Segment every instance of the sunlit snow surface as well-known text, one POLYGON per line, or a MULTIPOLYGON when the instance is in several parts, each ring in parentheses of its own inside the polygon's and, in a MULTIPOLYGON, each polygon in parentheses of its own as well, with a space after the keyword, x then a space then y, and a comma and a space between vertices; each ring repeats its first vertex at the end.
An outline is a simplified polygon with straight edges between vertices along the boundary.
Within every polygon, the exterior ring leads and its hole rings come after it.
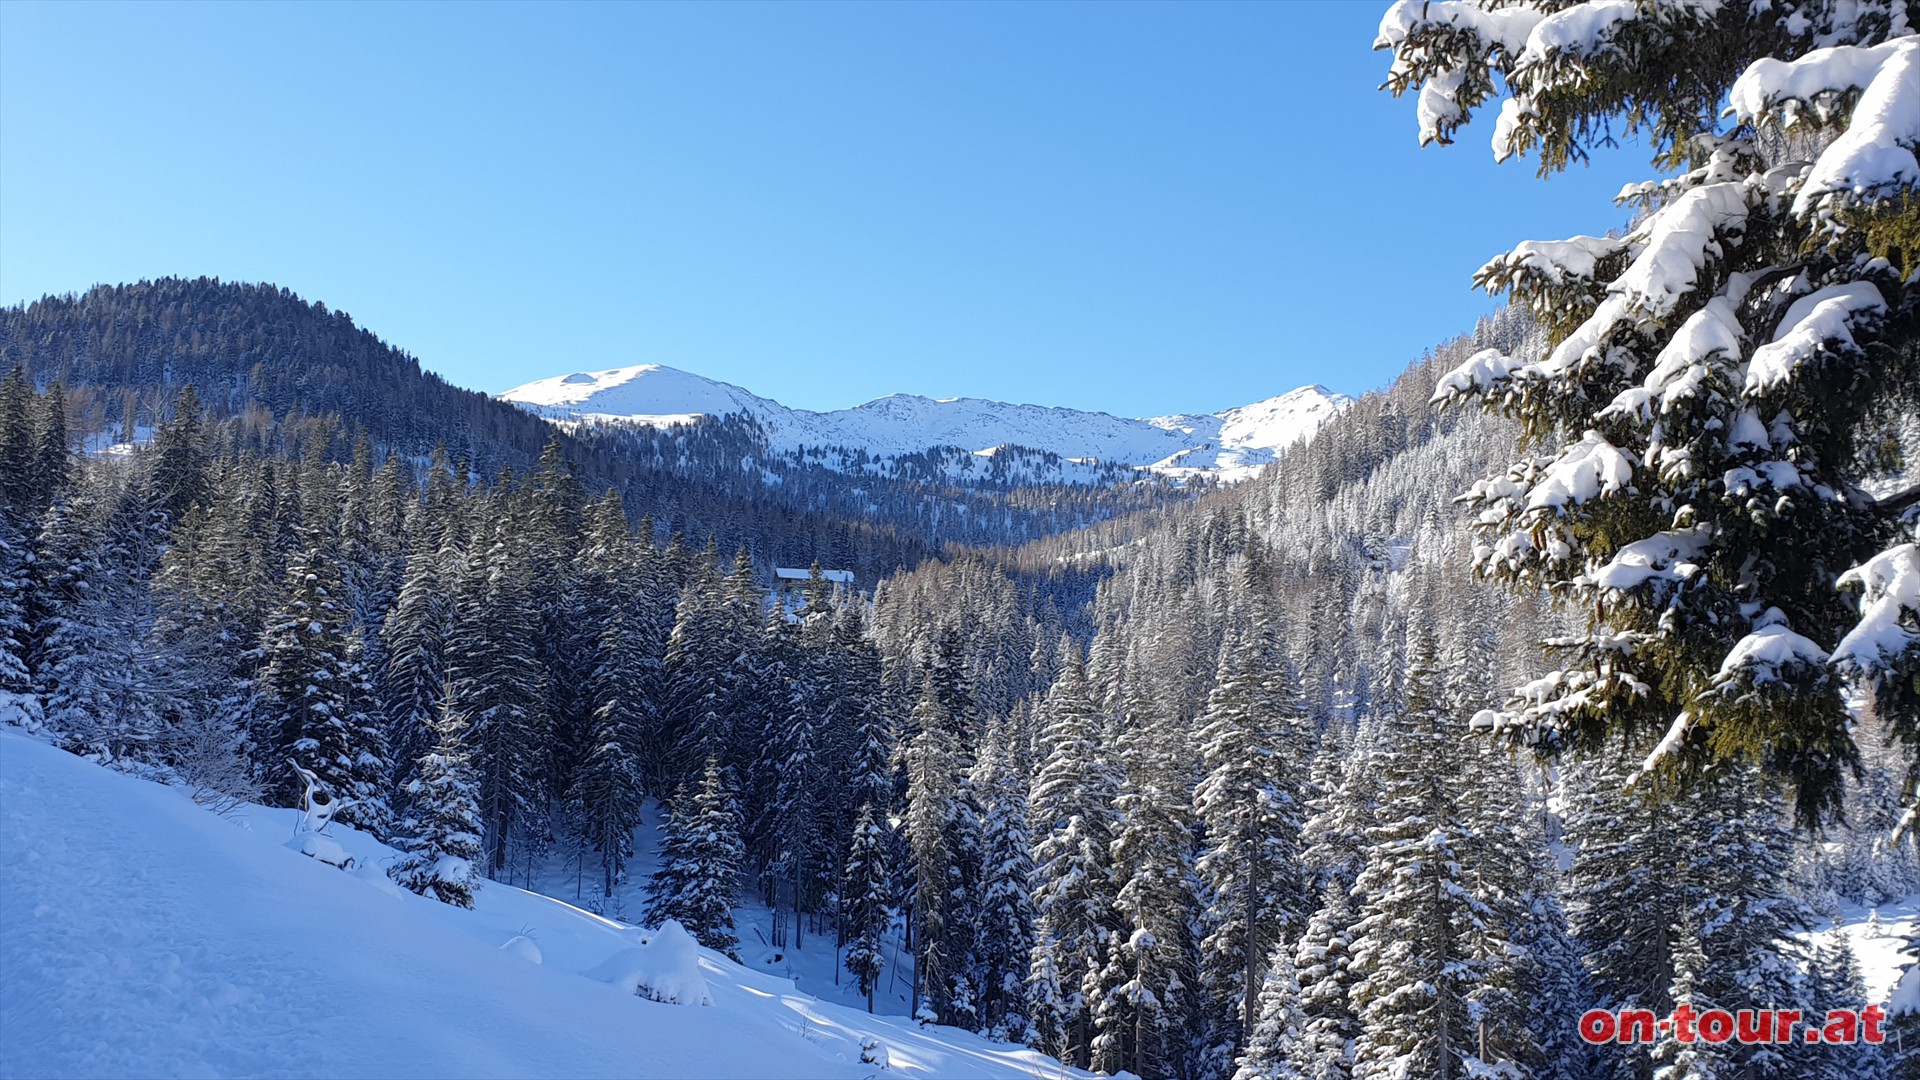
POLYGON ((1061 1076, 1057 1061, 952 1029, 923 1027, 816 1000, 782 980, 701 951, 698 962, 714 1004, 695 1008, 649 1001, 584 974, 641 945, 647 933, 547 898, 489 882, 471 912, 437 904, 390 885, 381 865, 393 852, 339 825, 336 838, 362 863, 358 873, 338 871, 283 846, 293 832, 293 812, 253 808, 225 819, 197 806, 183 792, 117 774, 14 733, 0 732, 0 1076, 394 1076, 869 1077, 876 1068, 859 1062, 861 1041, 877 1038, 889 1055, 889 1076, 992 1077, 1061 1076))
POLYGON ((611 419, 658 425, 680 424, 702 415, 748 414, 760 424, 773 448, 787 453, 803 446, 840 446, 863 449, 878 457, 898 457, 945 445, 978 452, 1009 445, 1178 474, 1205 472, 1232 478, 1248 475, 1270 462, 1277 451, 1313 433, 1352 400, 1318 386, 1303 387, 1277 397, 1217 413, 1126 419, 1102 413, 965 398, 935 399, 912 395, 890 395, 852 408, 823 412, 790 408, 737 387, 663 365, 648 364, 552 377, 507 390, 501 397, 552 418, 611 419))

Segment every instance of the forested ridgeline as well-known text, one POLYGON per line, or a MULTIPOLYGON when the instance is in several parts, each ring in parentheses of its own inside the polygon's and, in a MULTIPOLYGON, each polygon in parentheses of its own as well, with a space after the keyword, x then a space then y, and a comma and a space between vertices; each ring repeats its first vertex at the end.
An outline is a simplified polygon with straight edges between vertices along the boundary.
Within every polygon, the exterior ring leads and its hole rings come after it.
POLYGON ((1011 447, 987 459, 951 447, 878 463, 843 447, 808 447, 789 453, 772 452, 756 424, 745 416, 713 417, 669 428, 611 423, 555 425, 516 406, 452 385, 341 313, 274 286, 166 277, 0 309, 0 372, 21 365, 37 388, 62 384, 75 437, 132 442, 168 418, 180 387, 191 384, 216 421, 233 421, 217 433, 255 451, 345 460, 363 433, 378 453, 397 452, 420 468, 437 448, 482 476, 531 468, 556 434, 562 455, 590 491, 617 488, 630 506, 645 506, 663 532, 718 536, 723 547, 750 546, 764 564, 805 565, 814 558, 873 580, 948 542, 978 543, 1037 538, 1188 494, 1163 481, 1108 467, 1091 483, 1060 482, 1058 457, 1011 447))

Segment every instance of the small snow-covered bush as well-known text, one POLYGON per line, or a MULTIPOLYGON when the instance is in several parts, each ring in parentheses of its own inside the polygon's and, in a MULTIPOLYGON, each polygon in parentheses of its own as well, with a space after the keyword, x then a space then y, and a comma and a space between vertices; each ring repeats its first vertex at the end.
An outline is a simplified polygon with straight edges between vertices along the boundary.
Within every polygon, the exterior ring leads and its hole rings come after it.
POLYGON ((507 952, 535 965, 543 964, 543 955, 533 940, 525 934, 519 934, 505 942, 500 947, 502 951, 507 952))
POLYGON ((712 1000, 707 983, 699 968, 699 945, 679 923, 669 920, 657 929, 647 931, 639 947, 620 951, 587 972, 588 977, 614 985, 639 996, 663 1003, 693 1006, 711 1006, 712 1000))

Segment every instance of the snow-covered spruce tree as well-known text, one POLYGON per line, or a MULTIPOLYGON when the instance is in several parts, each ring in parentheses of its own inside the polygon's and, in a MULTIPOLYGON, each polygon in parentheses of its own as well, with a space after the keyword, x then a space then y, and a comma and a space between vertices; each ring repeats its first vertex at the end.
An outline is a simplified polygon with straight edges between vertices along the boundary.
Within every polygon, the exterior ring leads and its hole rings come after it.
POLYGON ((587 698, 592 710, 582 759, 572 773, 568 795, 585 836, 599 856, 604 898, 612 898, 632 854, 632 833, 639 823, 643 796, 640 784, 640 751, 651 716, 644 694, 642 602, 638 586, 628 571, 636 559, 627 524, 617 493, 610 493, 590 511, 581 558, 586 578, 601 595, 601 618, 597 633, 597 663, 588 679, 587 698))
POLYGON ((595 706, 591 696, 592 678, 601 658, 599 648, 606 597, 581 571, 582 522, 588 511, 586 495, 565 458, 557 434, 545 443, 535 468, 525 477, 509 507, 517 523, 514 538, 532 585, 530 600, 540 628, 534 639, 534 658, 546 678, 545 712, 550 741, 545 762, 548 789, 561 794, 570 790, 574 773, 589 751, 595 706))
POLYGON ((1593 748, 1614 737, 1648 748, 1667 777, 1683 776, 1720 757, 1748 757, 1792 782, 1802 823, 1831 816, 1856 757, 1842 679, 1856 676, 1876 690, 1876 712, 1910 748, 1920 748, 1920 548, 1910 543, 1920 488, 1881 491, 1888 421, 1914 404, 1920 379, 1911 266, 1920 253, 1911 97, 1920 91, 1920 42, 1904 2, 1813 0, 1793 5, 1402 2, 1386 13, 1377 44, 1395 55, 1386 86, 1396 94, 1418 90, 1421 140, 1445 142, 1503 87, 1495 157, 1535 152, 1548 175, 1623 131, 1647 138, 1670 177, 1622 192, 1643 213, 1625 235, 1525 243, 1480 270, 1477 284, 1513 294, 1552 335, 1545 356, 1482 352, 1438 382, 1436 403, 1477 396, 1523 423, 1531 454, 1467 494, 1480 536, 1474 560, 1481 573, 1554 594, 1591 614, 1590 629, 1553 642, 1563 659, 1558 671, 1522 690, 1516 715, 1543 742, 1593 748), (1844 581, 1863 587, 1860 611, 1835 586, 1844 581))
POLYGON ((1357 745, 1343 720, 1324 732, 1309 769, 1309 781, 1313 791, 1305 808, 1310 812, 1302 826, 1302 860, 1308 879, 1317 890, 1335 886, 1343 893, 1350 889, 1364 865, 1365 832, 1379 795, 1376 774, 1369 766, 1370 748, 1357 745))
MULTIPOLYGON (((1810 959, 1808 1001, 1817 1003, 1819 1009, 1861 1009, 1870 1003, 1855 952, 1837 925, 1815 937, 1810 959)), ((1804 1048, 1804 1071, 1800 1074, 1810 1080, 1890 1080, 1892 1060, 1889 1047, 1860 1041, 1852 1044, 1827 1044, 1804 1048)))
POLYGON ((436 715, 442 704, 446 676, 445 649, 453 618, 453 595, 463 557, 448 537, 434 542, 424 519, 436 512, 432 503, 416 508, 409 526, 410 551, 406 556, 400 590, 382 628, 386 666, 382 681, 383 711, 388 723, 389 743, 404 772, 398 779, 401 790, 398 802, 404 811, 407 782, 414 763, 431 746, 436 715))
MULTIPOLYGON (((1731 1010, 1801 1002, 1800 949, 1792 935, 1808 923, 1806 907, 1794 896, 1788 875, 1792 841, 1783 806, 1752 765, 1723 770, 1667 802, 1657 802, 1629 784, 1638 773, 1633 763, 1590 761, 1573 773, 1567 838, 1574 854, 1567 878, 1568 917, 1582 949, 1596 1007, 1670 1010, 1680 954, 1696 947, 1702 951, 1688 977, 1690 989, 1731 1010)), ((1795 1076, 1798 1047, 1728 1046, 1721 1056, 1752 1076, 1795 1076)), ((1643 1048, 1616 1045, 1603 1051, 1607 1062, 1620 1074, 1645 1074, 1643 1048)))
POLYGON ((184 385, 171 405, 171 415, 156 431, 149 452, 153 457, 151 487, 153 508, 165 514, 169 523, 181 521, 191 506, 208 504, 209 464, 202 410, 193 385, 184 385))
MULTIPOLYGON (((794 947, 803 946, 806 921, 833 889, 837 861, 834 849, 845 845, 834 825, 842 818, 835 806, 836 789, 828 782, 837 709, 830 613, 816 604, 797 635, 771 626, 764 635, 786 671, 778 677, 786 684, 782 691, 770 686, 766 695, 767 714, 778 722, 764 749, 771 767, 773 803, 765 812, 771 849, 768 870, 776 894, 785 892, 793 910, 794 947)), ((784 614, 774 610, 768 618, 784 621, 784 614)))
POLYGON ((1294 951, 1294 968, 1301 991, 1300 1008, 1302 1036, 1293 1049, 1293 1060, 1306 1080, 1346 1080, 1351 1074, 1351 1045, 1359 1027, 1348 998, 1353 980, 1351 972, 1351 937, 1357 923, 1346 884, 1330 881, 1323 891, 1321 908, 1312 916, 1294 951))
POLYGON ((974 773, 974 790, 983 805, 984 868, 979 887, 978 955, 981 989, 980 1023, 983 1031, 997 1038, 1023 1042, 1028 1029, 1025 979, 1029 969, 1033 942, 1032 886, 1033 868, 1021 755, 1014 745, 1019 738, 998 721, 989 726, 989 736, 974 773))
POLYGON ((732 911, 737 902, 743 877, 745 856, 739 812, 724 782, 724 773, 717 759, 709 759, 694 795, 678 800, 666 825, 661 866, 648 885, 647 923, 657 926, 670 919, 677 921, 705 947, 736 957, 738 943, 732 911))
POLYGON ((1029 821, 1033 831, 1035 945, 1028 981, 1030 1015, 1037 1047, 1074 1065, 1087 1065, 1093 1022, 1082 987, 1083 976, 1105 962, 1108 940, 1114 931, 1113 900, 1115 888, 1109 851, 1114 831, 1113 804, 1119 789, 1119 776, 1102 741, 1102 723, 1088 683, 1085 663, 1076 645, 1064 641, 1060 675, 1049 692, 1044 711, 1043 758, 1029 791, 1029 821))
POLYGON ((1110 852, 1117 887, 1113 904, 1118 930, 1109 940, 1106 968, 1092 984, 1090 1005, 1096 1026, 1091 1056, 1096 1069, 1109 1072, 1130 1071, 1149 1080, 1186 1075, 1192 1023, 1199 1002, 1197 946, 1191 929, 1195 913, 1194 822, 1186 785, 1188 753, 1170 711, 1138 692, 1130 695, 1127 722, 1118 740, 1124 778, 1114 808, 1117 825, 1110 852))
MULTIPOLYGON (((1689 1040, 1677 1026, 1658 1041, 1652 1052, 1654 1080, 1719 1080, 1741 1075, 1729 1056, 1729 1043, 1712 1043, 1698 1037, 1697 1029, 1689 1040)), ((1669 995, 1675 1007, 1691 1010, 1695 1016, 1722 1006, 1709 996, 1702 986, 1702 974, 1708 963, 1707 955, 1692 923, 1671 927, 1676 943, 1673 965, 1674 973, 1669 995)))
POLYGON ((884 946, 891 919, 891 900, 886 862, 889 847, 883 827, 876 819, 872 805, 863 806, 855 824, 841 890, 841 928, 848 941, 844 964, 867 1001, 869 1012, 874 1010, 874 993, 885 962, 884 946))
POLYGON ((1353 890, 1363 900, 1351 967, 1356 979, 1349 999, 1360 1019, 1353 1070, 1355 1080, 1419 1075, 1451 1080, 1500 1063, 1476 1057, 1477 1018, 1471 1003, 1490 981, 1504 986, 1512 976, 1512 959, 1503 946, 1502 912, 1481 896, 1473 849, 1482 842, 1463 804, 1461 785, 1467 752, 1461 723, 1449 710, 1430 635, 1420 631, 1411 650, 1405 705, 1389 709, 1374 748, 1382 785, 1376 825, 1367 830, 1366 865, 1353 890))
POLYGON ((1283 942, 1274 948, 1263 968, 1254 1024, 1232 1075, 1233 1080, 1316 1080, 1309 1068, 1313 1055, 1302 1007, 1302 987, 1287 947, 1283 942))
POLYGON ((36 569, 31 636, 36 646, 31 657, 35 688, 44 701, 46 724, 70 751, 112 762, 154 762, 164 726, 162 712, 176 691, 167 658, 150 648, 155 615, 149 580, 156 565, 161 534, 140 485, 107 472, 114 466, 104 464, 89 480, 86 493, 70 503, 57 503, 45 517, 36 569))
POLYGON ((34 445, 33 414, 36 397, 23 366, 15 365, 0 382, 0 506, 16 513, 22 512, 30 503, 30 486, 34 445))
POLYGON ((741 672, 736 663, 753 627, 744 621, 723 592, 721 580, 703 558, 695 575, 682 589, 664 663, 666 737, 669 743, 665 775, 675 782, 692 780, 703 762, 713 757, 728 765, 732 760, 735 713, 740 692, 741 672))
POLYGON ((15 527, 13 514, 0 514, 0 702, 24 701, 31 688, 31 681, 26 662, 29 623, 27 605, 31 584, 31 551, 27 538, 15 527))
POLYGON ((285 805, 296 805, 301 793, 301 778, 284 764, 287 758, 312 771, 333 798, 355 798, 366 728, 354 706, 349 617, 338 569, 325 536, 311 534, 305 550, 288 565, 283 599, 266 624, 262 645, 264 659, 255 712, 267 753, 266 772, 278 778, 275 794, 285 805))
POLYGON ((1206 837, 1195 870, 1206 887, 1201 948, 1203 981, 1214 1017, 1229 1016, 1237 1020, 1215 1034, 1208 1052, 1217 1054, 1219 1073, 1235 1058, 1255 1019, 1253 998, 1260 988, 1260 966, 1278 943, 1292 944, 1304 929, 1312 907, 1302 874, 1300 837, 1305 811, 1304 773, 1313 736, 1285 663, 1269 634, 1257 627, 1247 642, 1231 641, 1223 650, 1217 680, 1198 723, 1202 763, 1208 773, 1194 791, 1194 807, 1206 837))
POLYGON ((859 607, 852 604, 841 607, 835 622, 835 645, 841 695, 838 705, 848 737, 848 797, 853 807, 872 806, 877 816, 883 817, 891 803, 893 781, 890 763, 893 743, 892 718, 882 702, 881 660, 871 640, 865 634, 859 607))
POLYGON ((911 913, 915 963, 914 1016, 940 1023, 953 1023, 955 982, 960 973, 960 955, 966 945, 954 929, 955 885, 952 822, 963 809, 959 800, 949 719, 933 686, 928 682, 910 721, 917 731, 907 751, 908 793, 904 828, 913 866, 911 913))
POLYGON ((407 793, 410 816, 403 826, 405 855, 389 869, 390 877, 420 895, 431 895, 443 902, 469 908, 482 881, 479 865, 482 854, 478 786, 465 745, 465 732, 458 717, 449 712, 436 720, 437 743, 420 759, 407 793))
POLYGON ((462 725, 479 789, 488 876, 510 879, 509 853, 516 836, 528 841, 544 820, 549 719, 545 706, 546 675, 532 650, 538 630, 538 611, 531 598, 532 576, 510 533, 510 522, 502 519, 477 529, 454 595, 454 614, 445 647, 446 705, 462 725))
POLYGON ((348 626, 345 678, 347 712, 344 717, 351 745, 344 795, 353 802, 339 811, 338 819, 383 840, 392 838, 396 824, 390 798, 395 772, 383 724, 379 718, 378 691, 366 657, 368 636, 362 627, 348 626))

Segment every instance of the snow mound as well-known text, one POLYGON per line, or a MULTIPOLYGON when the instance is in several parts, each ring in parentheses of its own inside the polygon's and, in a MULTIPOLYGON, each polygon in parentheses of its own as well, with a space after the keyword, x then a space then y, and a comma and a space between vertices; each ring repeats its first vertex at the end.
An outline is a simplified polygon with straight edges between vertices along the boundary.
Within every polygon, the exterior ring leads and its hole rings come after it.
POLYGON ((343 845, 331 837, 313 833, 304 833, 288 841, 286 846, 320 862, 343 869, 350 867, 351 859, 343 845))
POLYGON ((537 945, 526 935, 516 935, 501 945, 501 950, 536 965, 543 964, 543 957, 537 945))
POLYGON ((710 1006, 714 1003, 706 980, 701 972, 699 946, 693 937, 677 922, 670 920, 658 928, 647 932, 638 948, 630 948, 615 954, 584 974, 590 978, 613 985, 624 992, 662 1003, 692 1006, 710 1006))

